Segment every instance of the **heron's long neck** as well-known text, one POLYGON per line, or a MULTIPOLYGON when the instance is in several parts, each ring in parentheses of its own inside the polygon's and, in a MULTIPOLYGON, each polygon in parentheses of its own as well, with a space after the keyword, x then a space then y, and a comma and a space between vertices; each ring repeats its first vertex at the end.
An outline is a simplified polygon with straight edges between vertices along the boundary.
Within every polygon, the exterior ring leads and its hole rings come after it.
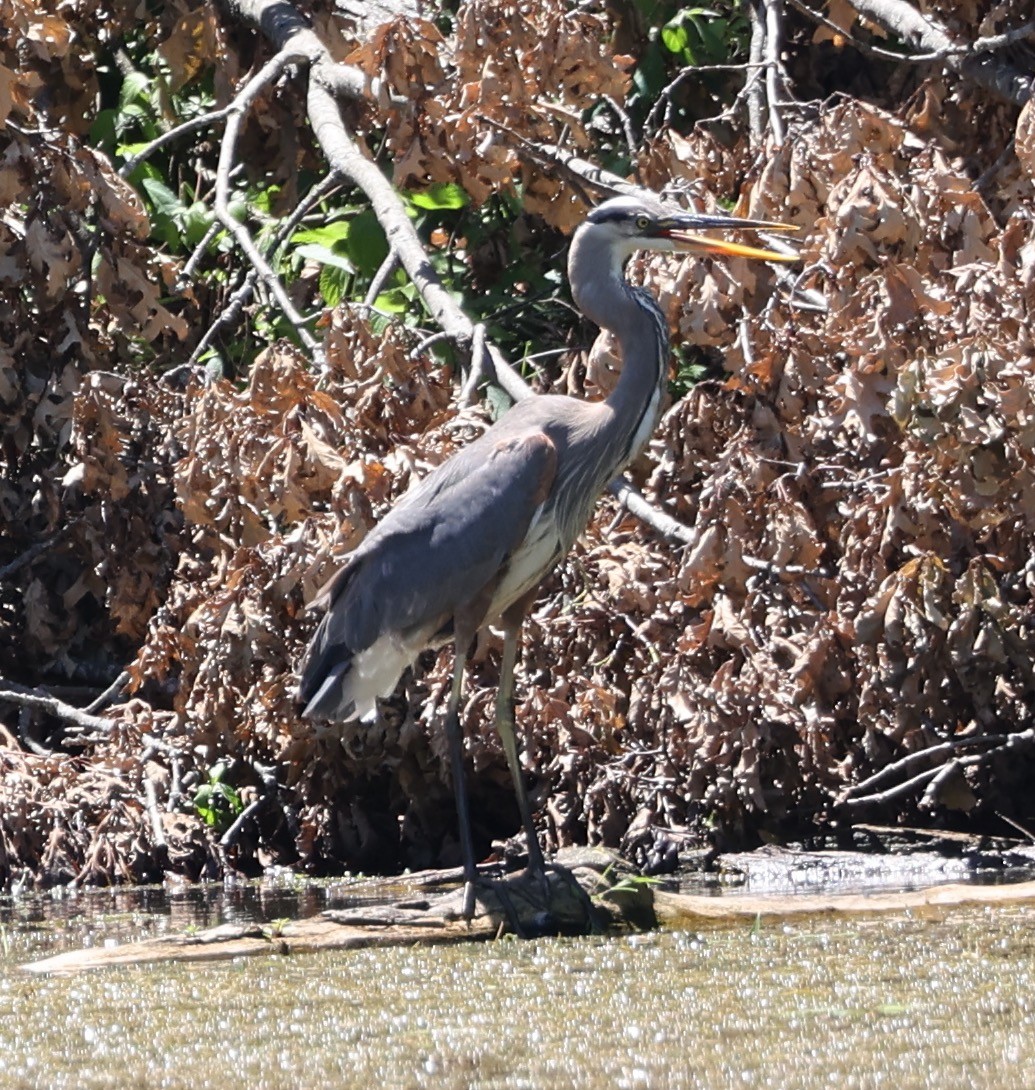
POLYGON ((653 430, 667 379, 669 341, 666 323, 656 301, 646 292, 627 283, 617 267, 605 278, 602 269, 593 271, 580 269, 577 254, 571 260, 571 281, 577 304, 587 317, 617 337, 622 354, 622 371, 617 385, 605 403, 609 413, 601 428, 602 462, 610 461, 608 479, 618 473, 642 448, 653 430))

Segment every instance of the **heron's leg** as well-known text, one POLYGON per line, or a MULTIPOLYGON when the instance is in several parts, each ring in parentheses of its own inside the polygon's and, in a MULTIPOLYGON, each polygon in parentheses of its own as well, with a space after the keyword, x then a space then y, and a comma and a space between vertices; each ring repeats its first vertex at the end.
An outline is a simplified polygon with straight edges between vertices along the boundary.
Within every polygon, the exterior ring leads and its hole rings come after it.
POLYGON ((532 817, 531 809, 524 783, 517 748, 514 717, 514 669, 517 655, 520 626, 507 625, 504 629, 504 640, 497 697, 496 723, 512 778, 526 837, 530 872, 545 878, 546 871, 544 859, 532 817))
POLYGON ((459 709, 463 679, 468 648, 457 643, 455 651, 455 662, 451 690, 447 706, 445 723, 462 855, 465 887, 463 905, 463 916, 469 920, 473 915, 477 870, 474 855, 469 808, 464 769, 463 738, 459 717, 459 709))

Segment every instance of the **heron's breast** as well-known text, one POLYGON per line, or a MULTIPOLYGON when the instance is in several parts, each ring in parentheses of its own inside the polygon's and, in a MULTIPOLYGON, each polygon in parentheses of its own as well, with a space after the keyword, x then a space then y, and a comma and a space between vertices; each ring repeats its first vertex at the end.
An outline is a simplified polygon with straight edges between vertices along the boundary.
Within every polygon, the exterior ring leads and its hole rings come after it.
POLYGON ((521 545, 511 554, 492 600, 488 619, 492 621, 498 618, 508 607, 537 585, 549 573, 562 557, 566 550, 557 525, 552 518, 547 517, 534 522, 521 545))

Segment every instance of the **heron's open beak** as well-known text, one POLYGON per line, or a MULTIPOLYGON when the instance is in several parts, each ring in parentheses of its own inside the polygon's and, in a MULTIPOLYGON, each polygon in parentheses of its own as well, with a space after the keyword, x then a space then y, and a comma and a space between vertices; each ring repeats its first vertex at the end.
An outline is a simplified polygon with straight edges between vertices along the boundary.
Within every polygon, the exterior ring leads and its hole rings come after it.
POLYGON ((727 216, 693 215, 672 222, 671 226, 663 225, 661 235, 675 242, 677 252, 693 252, 707 254, 720 254, 769 261, 792 262, 799 259, 796 255, 751 246, 720 238, 711 238, 698 234, 698 231, 711 229, 734 230, 797 231, 797 226, 782 223, 727 216))

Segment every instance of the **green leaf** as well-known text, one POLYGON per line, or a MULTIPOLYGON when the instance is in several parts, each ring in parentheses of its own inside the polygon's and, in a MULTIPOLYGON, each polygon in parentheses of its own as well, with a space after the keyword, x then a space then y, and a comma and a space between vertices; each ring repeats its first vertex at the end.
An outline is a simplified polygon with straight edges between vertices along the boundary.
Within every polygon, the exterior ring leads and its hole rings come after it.
POLYGON ((208 206, 201 202, 195 202, 186 209, 182 217, 183 225, 183 232, 189 245, 194 246, 200 243, 214 220, 214 214, 208 206))
POLYGON ((152 178, 145 178, 141 180, 141 185, 158 214, 172 218, 184 212, 184 207, 178 196, 162 181, 152 178))
POLYGON ((252 195, 250 199, 253 207, 267 216, 273 214, 273 208, 281 190, 280 185, 272 185, 252 195))
MULTIPOLYGON (((121 157, 125 159, 131 158, 148 146, 150 142, 146 141, 121 143, 116 147, 116 153, 121 157)), ((111 113, 111 111, 102 111, 98 116, 98 122, 104 113, 111 113)))
POLYGON ((417 207, 427 210, 457 210, 467 207, 470 201, 469 195, 458 183, 435 183, 427 189, 409 194, 410 201, 417 207))
POLYGON ((238 195, 230 199, 227 204, 227 209, 232 218, 237 222, 242 223, 246 220, 248 212, 248 207, 247 202, 242 196, 238 195))
POLYGON ((681 55, 688 45, 689 37, 686 29, 682 23, 681 18, 676 18, 661 29, 661 41, 665 48, 672 54, 681 55))
POLYGON ((373 210, 364 210, 350 220, 350 228, 345 244, 347 253, 360 273, 369 276, 373 275, 388 255, 389 247, 384 232, 373 210))
POLYGON ((651 102, 666 84, 668 79, 666 66, 662 51, 656 42, 651 41, 639 66, 634 70, 633 81, 636 92, 643 98, 651 102))
POLYGON ((322 265, 334 267, 350 274, 356 271, 354 264, 345 256, 337 253, 325 246, 317 244, 306 244, 297 248, 295 253, 304 259, 314 261, 322 265))
POLYGON ((413 284, 409 284, 404 287, 391 289, 378 295, 374 303, 375 309, 392 314, 402 314, 409 310, 414 294, 413 284))
POLYGON ((729 37, 729 23, 725 20, 718 20, 712 21, 700 20, 695 26, 704 48, 705 59, 712 63, 721 63, 728 58, 728 51, 726 47, 726 42, 729 37))
POLYGON ((146 74, 138 70, 131 70, 125 77, 119 91, 119 104, 121 112, 125 112, 133 102, 148 103, 151 80, 146 74))
MULTIPOLYGON (((101 148, 109 153, 116 147, 117 140, 116 125, 116 113, 111 108, 99 111, 91 125, 89 136, 91 144, 101 148)), ((123 154, 120 148, 118 154, 123 154)))
POLYGON ((326 263, 321 270, 319 281, 320 291, 326 306, 331 307, 337 306, 347 291, 351 277, 351 273, 341 268, 326 263))
POLYGON ((346 220, 338 220, 316 228, 297 231, 292 237, 292 242, 297 244, 308 243, 316 243, 329 248, 334 248, 336 243, 344 242, 348 237, 351 227, 350 222, 346 220))

